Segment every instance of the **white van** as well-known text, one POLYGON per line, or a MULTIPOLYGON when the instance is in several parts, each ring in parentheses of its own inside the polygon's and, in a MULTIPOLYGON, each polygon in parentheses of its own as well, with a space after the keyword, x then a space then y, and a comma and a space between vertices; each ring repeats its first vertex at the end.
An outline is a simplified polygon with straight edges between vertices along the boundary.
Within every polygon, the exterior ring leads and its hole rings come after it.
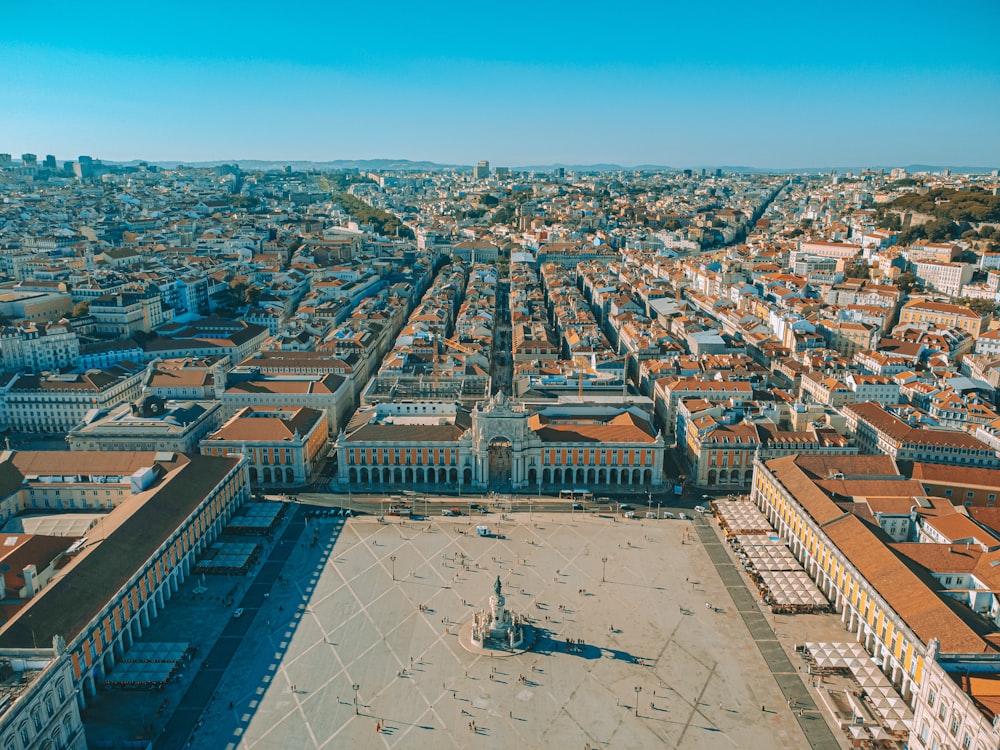
POLYGON ((490 528, 485 525, 478 525, 476 528, 476 532, 478 536, 483 537, 488 537, 491 535, 490 528))

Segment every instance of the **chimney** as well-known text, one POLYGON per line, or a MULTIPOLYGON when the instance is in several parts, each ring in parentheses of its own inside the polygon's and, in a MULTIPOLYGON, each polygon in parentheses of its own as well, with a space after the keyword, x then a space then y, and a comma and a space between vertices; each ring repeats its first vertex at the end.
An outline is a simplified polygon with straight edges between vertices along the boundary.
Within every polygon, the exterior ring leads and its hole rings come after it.
POLYGON ((37 576, 37 567, 33 564, 28 564, 23 570, 23 575, 25 582, 26 598, 30 599, 36 594, 35 585, 35 580, 37 576))

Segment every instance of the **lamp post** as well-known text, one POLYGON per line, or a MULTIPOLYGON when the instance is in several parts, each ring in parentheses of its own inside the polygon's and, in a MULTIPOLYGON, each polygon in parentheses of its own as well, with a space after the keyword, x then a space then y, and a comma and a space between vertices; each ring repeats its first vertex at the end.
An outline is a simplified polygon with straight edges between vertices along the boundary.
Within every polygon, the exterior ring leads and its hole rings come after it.
POLYGON ((608 560, 608 556, 604 556, 601 558, 603 567, 602 568, 602 582, 606 582, 606 564, 608 560))
POLYGON ((634 689, 636 694, 635 715, 637 718, 639 715, 639 695, 643 688, 639 686, 635 686, 634 689))
POLYGON ((358 704, 358 693, 360 686, 356 683, 352 684, 352 688, 354 692, 354 701, 355 711, 356 715, 359 715, 358 704))
POLYGON ((396 555, 391 555, 390 558, 392 570, 392 578, 395 582, 395 576, 394 567, 396 559, 396 555))
POLYGON ((657 508, 657 519, 660 519, 661 515, 660 511, 661 507, 661 502, 658 501, 657 508))

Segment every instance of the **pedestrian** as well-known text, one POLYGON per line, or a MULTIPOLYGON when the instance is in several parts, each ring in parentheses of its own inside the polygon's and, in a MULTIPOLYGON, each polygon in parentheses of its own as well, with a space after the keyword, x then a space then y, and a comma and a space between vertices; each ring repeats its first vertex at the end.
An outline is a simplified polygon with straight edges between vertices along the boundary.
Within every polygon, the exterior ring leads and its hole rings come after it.
POLYGON ((513 710, 509 711, 509 718, 512 718, 512 711, 513 710))

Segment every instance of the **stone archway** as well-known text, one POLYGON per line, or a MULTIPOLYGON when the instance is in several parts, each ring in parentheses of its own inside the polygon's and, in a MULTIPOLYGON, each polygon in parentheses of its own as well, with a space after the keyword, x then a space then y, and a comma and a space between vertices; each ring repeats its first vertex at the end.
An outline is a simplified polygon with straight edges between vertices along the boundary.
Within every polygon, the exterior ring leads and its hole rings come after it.
POLYGON ((510 489, 512 481, 512 441, 502 437, 498 437, 491 440, 488 445, 488 458, 489 476, 488 483, 489 489, 496 491, 506 491, 510 489))

